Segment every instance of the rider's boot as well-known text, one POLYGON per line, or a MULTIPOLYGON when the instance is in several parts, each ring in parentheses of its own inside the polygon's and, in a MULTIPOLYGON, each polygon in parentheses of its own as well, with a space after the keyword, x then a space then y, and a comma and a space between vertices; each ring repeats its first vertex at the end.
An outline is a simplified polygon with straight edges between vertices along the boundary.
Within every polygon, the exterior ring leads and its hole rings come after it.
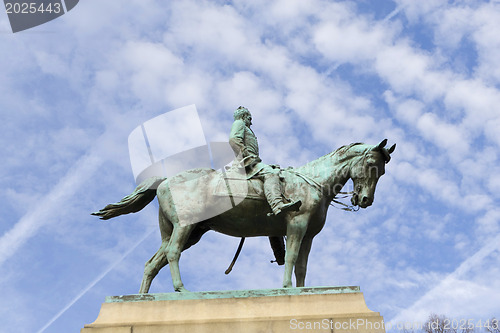
POLYGON ((277 215, 287 211, 298 211, 301 205, 302 204, 300 200, 289 202, 291 203, 284 203, 283 197, 281 191, 279 180, 279 176, 276 174, 272 174, 267 176, 266 177, 264 183, 264 192, 270 206, 272 210, 272 213, 269 213, 268 216, 277 215))

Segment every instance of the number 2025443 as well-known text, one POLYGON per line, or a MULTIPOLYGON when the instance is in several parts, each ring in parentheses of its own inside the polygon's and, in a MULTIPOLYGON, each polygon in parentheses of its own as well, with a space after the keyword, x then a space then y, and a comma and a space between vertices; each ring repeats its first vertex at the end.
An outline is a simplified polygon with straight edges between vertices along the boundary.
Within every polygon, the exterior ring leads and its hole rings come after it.
POLYGON ((28 14, 49 13, 53 13, 58 14, 62 12, 61 4, 60 2, 48 3, 42 3, 40 4, 32 2, 13 3, 7 2, 5 6, 7 14, 28 14))

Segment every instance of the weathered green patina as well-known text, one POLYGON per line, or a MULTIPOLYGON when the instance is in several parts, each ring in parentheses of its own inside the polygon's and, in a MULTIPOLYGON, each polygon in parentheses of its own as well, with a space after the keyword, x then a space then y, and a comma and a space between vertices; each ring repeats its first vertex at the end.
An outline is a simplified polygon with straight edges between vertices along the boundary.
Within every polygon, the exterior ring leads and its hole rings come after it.
POLYGON ((180 293, 166 293, 144 294, 137 294, 118 296, 107 296, 104 302, 108 303, 131 302, 150 301, 191 300, 196 299, 214 299, 237 298, 259 297, 278 296, 286 296, 305 295, 355 293, 360 292, 360 286, 340 286, 338 287, 309 287, 269 289, 243 290, 215 291, 180 293))
MULTIPOLYGON (((295 266, 296 287, 304 287, 308 257, 313 239, 324 226, 329 205, 350 178, 353 182, 352 205, 366 208, 373 203, 375 190, 379 177, 383 175, 395 145, 386 150, 387 140, 383 140, 379 145, 370 145, 357 143, 344 146, 299 168, 279 170, 279 177, 284 179, 284 189, 268 194, 261 200, 247 197, 235 205, 225 198, 214 194, 221 177, 220 172, 210 169, 195 169, 186 171, 170 178, 151 177, 140 184, 133 193, 93 214, 107 219, 141 210, 157 196, 160 205, 159 222, 162 239, 162 243, 158 251, 146 264, 143 279, 139 293, 147 293, 154 278, 162 267, 169 264, 174 290, 182 292, 186 290, 182 282, 179 269, 179 261, 181 252, 197 243, 207 231, 212 230, 235 237, 246 237, 267 236, 273 239, 281 239, 286 235, 285 269, 283 283, 284 288, 292 288, 292 271, 295 266)), ((267 183, 265 173, 273 173, 274 180, 278 177, 274 171, 269 171, 270 167, 262 164, 258 155, 258 148, 255 135, 249 128, 251 121, 248 112, 244 129, 240 123, 236 132, 246 132, 251 138, 246 144, 244 140, 236 144, 232 139, 235 152, 242 153, 234 164, 249 172, 267 183)))

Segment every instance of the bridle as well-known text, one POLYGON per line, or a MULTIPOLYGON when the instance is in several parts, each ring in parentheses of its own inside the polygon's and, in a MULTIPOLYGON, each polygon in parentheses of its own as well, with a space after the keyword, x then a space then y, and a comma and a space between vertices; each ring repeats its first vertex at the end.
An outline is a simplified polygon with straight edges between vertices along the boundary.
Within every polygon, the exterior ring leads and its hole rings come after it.
MULTIPOLYGON (((359 204, 353 205, 349 205, 335 199, 337 198, 335 196, 330 203, 330 206, 347 211, 355 212, 359 210, 360 208, 359 204), (333 202, 342 206, 344 207, 338 207, 332 204, 332 202, 333 202)), ((358 194, 355 188, 355 190, 347 192, 339 192, 336 194, 342 194, 342 199, 347 198, 351 198, 355 195, 357 196, 358 194)), ((384 152, 383 147, 381 151, 383 153, 386 165, 388 163, 390 159, 390 155, 385 151, 384 152)), ((368 150, 366 151, 365 151, 362 157, 361 163, 364 165, 370 151, 368 150)))
MULTIPOLYGON (((344 210, 346 211, 355 212, 359 211, 360 207, 359 204, 353 205, 346 204, 336 199, 340 199, 351 198, 355 195, 358 196, 358 194, 355 189, 354 191, 345 192, 341 191, 337 193, 342 195, 344 196, 340 197, 335 196, 332 200, 329 205, 335 208, 344 210), (335 203, 342 206, 343 207, 338 207, 333 204, 334 203, 335 203)), ((365 151, 362 157, 361 163, 364 164, 367 158, 368 152, 370 151, 365 151)))

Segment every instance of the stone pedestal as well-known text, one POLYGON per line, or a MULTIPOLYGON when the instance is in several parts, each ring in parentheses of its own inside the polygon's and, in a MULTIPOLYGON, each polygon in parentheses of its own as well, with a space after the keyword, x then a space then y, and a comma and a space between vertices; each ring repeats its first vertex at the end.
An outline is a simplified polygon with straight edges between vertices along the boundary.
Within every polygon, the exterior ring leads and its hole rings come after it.
POLYGON ((378 312, 371 311, 366 305, 363 295, 358 287, 304 287, 304 288, 227 291, 128 295, 107 297, 95 322, 84 326, 80 333, 141 333, 180 332, 184 333, 199 332, 373 332, 385 332, 383 319, 378 312))

